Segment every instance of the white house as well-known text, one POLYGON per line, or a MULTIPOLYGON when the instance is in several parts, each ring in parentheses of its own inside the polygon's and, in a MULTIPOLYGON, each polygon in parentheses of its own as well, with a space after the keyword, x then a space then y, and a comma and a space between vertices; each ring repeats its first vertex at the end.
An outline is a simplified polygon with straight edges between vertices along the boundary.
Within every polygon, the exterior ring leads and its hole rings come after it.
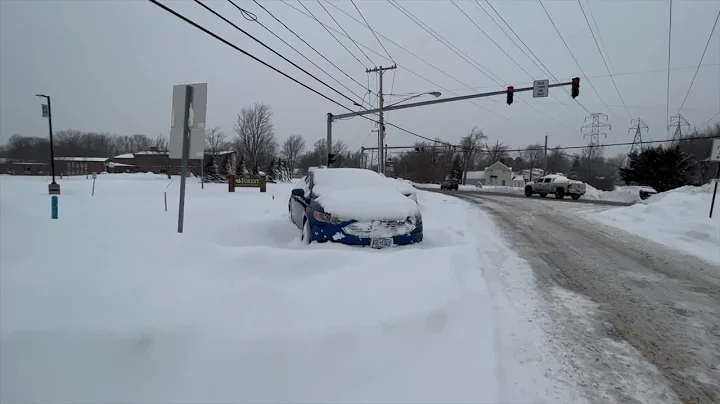
POLYGON ((468 185, 475 185, 479 184, 484 185, 485 183, 485 172, 483 171, 467 171, 465 174, 465 183, 468 185))
POLYGON ((526 183, 525 178, 521 175, 517 174, 513 174, 513 177, 512 186, 515 187, 523 188, 524 187, 526 183))
POLYGON ((486 168, 484 172, 485 180, 485 185, 508 186, 512 186, 512 170, 501 162, 498 161, 486 168))

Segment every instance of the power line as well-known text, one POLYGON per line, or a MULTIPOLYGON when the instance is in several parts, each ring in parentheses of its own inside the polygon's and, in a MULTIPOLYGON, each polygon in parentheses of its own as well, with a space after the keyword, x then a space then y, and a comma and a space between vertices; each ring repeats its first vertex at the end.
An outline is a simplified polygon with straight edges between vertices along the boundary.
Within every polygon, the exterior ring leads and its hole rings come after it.
MULTIPOLYGON (((470 56, 458 48, 430 27, 411 12, 406 9, 395 0, 386 0, 392 5, 402 12, 407 17, 452 51, 489 78, 500 86, 504 86, 501 82, 503 80, 483 66, 470 56), (486 73, 479 68, 486 69, 488 73, 486 73), (491 73, 495 78, 489 77, 491 73)), ((568 128, 568 125, 550 116, 531 104, 521 98, 520 101, 547 118, 568 128)))
POLYGON ((395 64, 395 62, 392 57, 378 37, 375 33, 375 32, 371 27, 369 23, 364 16, 356 4, 354 0, 350 0, 353 5, 364 22, 375 38, 387 55, 390 60, 395 64))
MULTIPOLYGON (((449 74, 414 53, 386 36, 379 32, 375 31, 377 35, 396 46, 410 55, 469 89, 473 89, 472 87, 449 74)), ((398 67, 435 86, 454 95, 459 95, 458 93, 443 86, 419 74, 405 66, 396 63, 398 67)), ((501 114, 483 106, 472 100, 467 101, 481 109, 495 115, 508 121, 526 126, 524 123, 515 121, 501 114)), ((311 16, 293 6, 285 0, 281 0, 284 4, 309 18, 313 18, 311 16)), ((344 11, 331 2, 327 3, 334 7, 358 23, 362 24, 361 22, 344 11)), ((357 43, 380 57, 384 57, 383 55, 364 45, 357 43)), ((326 26, 323 22, 318 22, 322 25, 340 34, 336 29, 326 26)))
MULTIPOLYGON (((259 21, 253 13, 253 18, 248 19, 246 16, 249 12, 243 9, 231 0, 227 0, 242 13, 244 17, 250 21, 253 21, 257 23, 262 27, 273 35, 282 42, 308 61, 348 91, 357 97, 362 99, 364 98, 357 94, 321 67, 314 62, 303 53, 301 52, 286 41, 259 21)), ((363 102, 361 99, 361 103, 363 102)))
POLYGON ((691 82, 687 92, 683 101, 678 111, 681 111, 688 97, 695 80, 709 45, 712 39, 715 29, 720 18, 720 12, 719 10, 716 18, 709 36, 705 47, 691 82))
POLYGON ((579 63, 579 62, 569 47, 569 46, 560 32, 558 28, 542 1, 543 0, 538 0, 545 13, 562 42, 576 64, 581 73, 585 78, 590 86, 597 96, 599 100, 603 103, 610 112, 614 114, 614 112, 607 106, 607 102, 602 98, 579 63))
POLYGON ((335 41, 339 43, 352 57, 366 69, 367 68, 362 61, 343 44, 326 26, 326 25, 321 22, 300 0, 298 2, 316 22, 318 22, 335 41))
POLYGON ((364 86, 358 81, 351 76, 321 53, 314 47, 297 34, 295 31, 290 28, 283 22, 256 0, 252 1, 261 8, 274 19, 311 49, 329 63, 351 80, 368 92, 372 92, 368 86, 364 86))
POLYGON ((459 49, 441 35, 431 28, 412 13, 394 0, 387 0, 389 4, 390 4, 397 9, 408 18, 449 49, 458 56, 468 63, 477 70, 500 86, 503 86, 501 79, 474 59, 459 49), (491 75, 496 77, 491 77, 491 75))
POLYGON ((700 126, 701 128, 705 126, 710 123, 713 119, 719 116, 720 116, 720 111, 711 117, 700 126))
POLYGON ((606 69, 610 75, 611 80, 615 88, 622 103, 625 107, 625 109, 629 117, 632 118, 632 116, 629 111, 620 91, 614 78, 604 55, 601 49, 597 39, 593 30, 580 0, 577 1, 580 7, 585 20, 593 38, 595 44, 606 68, 606 69))
POLYGON ((320 0, 316 0, 317 2, 336 24, 346 35, 350 40, 366 58, 367 58, 371 65, 374 65, 374 63, 364 51, 359 47, 357 43, 345 30, 342 26, 327 9, 321 2, 320 0))
POLYGON ((301 67, 276 51, 235 24, 199 0, 194 0, 194 2, 198 4, 213 14, 238 30, 281 58, 306 74, 351 102, 355 104, 358 102, 348 97, 311 73, 301 67))
MULTIPOLYGON (((594 148, 600 148, 620 146, 629 146, 633 144, 633 142, 621 142, 623 143, 601 144, 592 144, 577 146, 557 146, 552 148, 548 148, 548 151, 557 150, 576 150, 594 148)), ((456 149, 465 150, 472 150, 477 151, 477 150, 459 145, 455 145, 433 139, 422 137, 426 140, 453 147, 456 149)), ((544 148, 540 148, 526 147, 528 148, 516 149, 506 149, 505 152, 514 152, 537 151, 545 150, 544 148)), ((691 140, 710 139, 720 139, 718 136, 700 136, 696 137, 692 137, 691 140)), ((651 140, 647 141, 642 141, 641 144, 646 144, 667 143, 667 140, 651 140)), ((413 149, 417 146, 389 146, 388 149, 413 149)), ((373 150, 376 148, 364 148, 367 150, 373 150)), ((681 141, 688 140, 686 139, 682 139, 681 141)))
MULTIPOLYGON (((559 82, 559 81, 531 49, 519 36, 492 5, 486 0, 486 2, 502 21, 535 58, 536 59, 531 58, 525 50, 517 44, 517 43, 500 25, 491 14, 481 6, 478 0, 474 0, 474 4, 484 12, 503 33, 542 73, 546 73, 556 81, 554 82, 559 82)), ((578 100, 574 98, 574 101, 588 113, 590 113, 588 109, 578 100)), ((567 104, 562 103, 556 96, 552 96, 563 105, 567 107, 567 104)), ((561 88, 569 95, 571 95, 565 87, 561 88)), ((493 43, 505 52, 494 40, 493 43)), ((482 29, 481 31, 490 39, 490 38, 482 29)), ((473 20, 473 24, 477 25, 473 20)))

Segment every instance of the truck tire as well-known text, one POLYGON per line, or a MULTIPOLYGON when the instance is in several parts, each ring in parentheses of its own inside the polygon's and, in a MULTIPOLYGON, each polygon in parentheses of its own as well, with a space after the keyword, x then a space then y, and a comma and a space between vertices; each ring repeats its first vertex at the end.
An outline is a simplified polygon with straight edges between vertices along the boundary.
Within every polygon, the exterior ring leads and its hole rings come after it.
POLYGON ((560 187, 556 189, 555 195, 556 199, 563 199, 565 196, 565 192, 564 188, 560 187))
POLYGON ((532 187, 530 186, 526 186, 525 188, 525 192, 524 192, 526 197, 531 197, 533 194, 532 187))
POLYGON ((539 194, 541 198, 543 198, 547 197, 547 193, 541 193, 539 194))
POLYGON ((581 196, 580 194, 571 194, 571 198, 574 200, 578 200, 581 196))

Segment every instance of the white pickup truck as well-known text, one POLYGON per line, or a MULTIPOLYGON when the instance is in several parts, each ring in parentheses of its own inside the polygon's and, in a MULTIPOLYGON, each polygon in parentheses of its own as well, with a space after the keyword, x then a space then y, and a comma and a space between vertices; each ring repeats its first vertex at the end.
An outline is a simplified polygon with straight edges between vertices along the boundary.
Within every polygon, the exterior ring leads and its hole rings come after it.
POLYGON ((539 178, 525 185, 525 194, 528 198, 534 194, 538 194, 542 197, 545 197, 549 194, 554 194, 557 199, 562 199, 567 195, 576 200, 586 193, 586 184, 580 181, 572 180, 564 176, 555 174, 551 174, 539 178))

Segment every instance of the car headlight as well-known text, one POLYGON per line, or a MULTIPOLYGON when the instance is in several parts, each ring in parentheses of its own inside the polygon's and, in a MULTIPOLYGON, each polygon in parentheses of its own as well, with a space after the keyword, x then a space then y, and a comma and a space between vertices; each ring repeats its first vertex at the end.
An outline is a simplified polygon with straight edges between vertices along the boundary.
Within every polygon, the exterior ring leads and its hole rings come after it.
POLYGON ((317 211, 315 211, 313 215, 315 219, 321 222, 327 223, 338 224, 343 222, 346 221, 342 219, 331 215, 331 214, 323 212, 317 211))

